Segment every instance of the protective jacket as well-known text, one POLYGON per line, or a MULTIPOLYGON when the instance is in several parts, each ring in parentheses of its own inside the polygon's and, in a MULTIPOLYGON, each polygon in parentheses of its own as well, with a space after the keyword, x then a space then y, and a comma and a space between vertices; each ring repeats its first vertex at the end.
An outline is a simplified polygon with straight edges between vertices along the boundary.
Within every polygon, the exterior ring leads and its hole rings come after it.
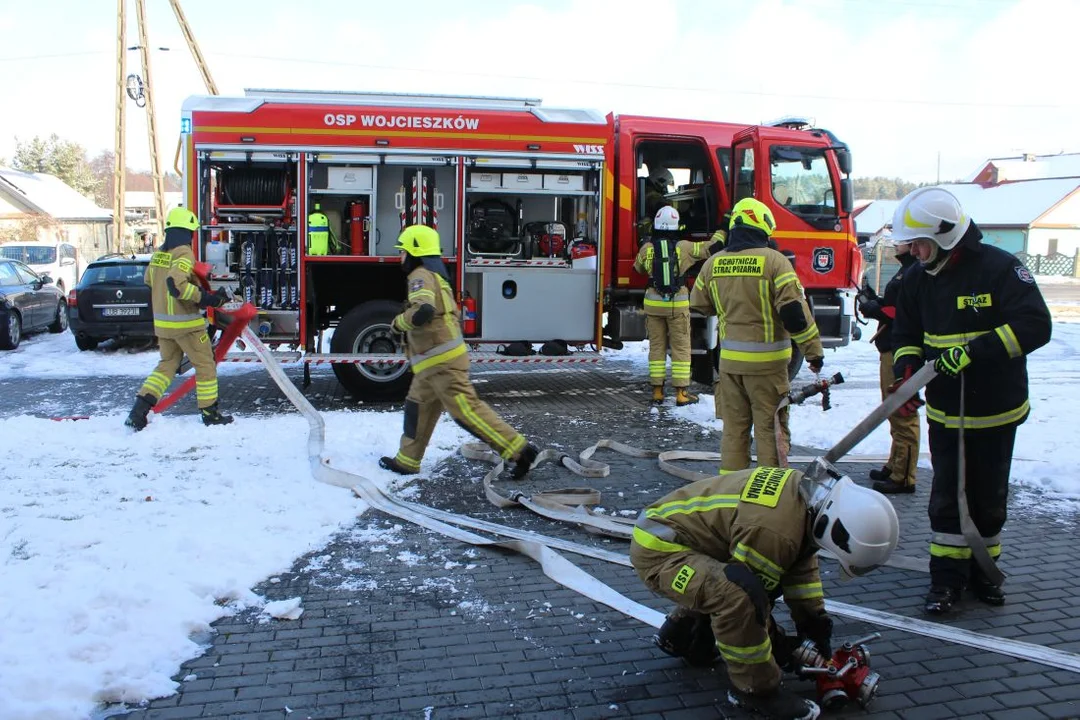
MULTIPOLYGON (((894 376, 903 377, 906 369, 921 366, 923 362, 935 360, 946 348, 966 344, 971 363, 964 371, 966 388, 964 425, 967 431, 1020 425, 1029 413, 1026 355, 1047 343, 1051 336, 1051 315, 1030 271, 1015 256, 996 247, 981 244, 982 233, 973 223, 936 276, 928 274, 920 264, 907 272, 901 285, 893 328, 894 376)), ((927 420, 954 429, 959 427, 960 380, 939 375, 926 388, 927 420)))
POLYGON ((417 375, 442 366, 464 357, 467 366, 467 347, 464 343, 460 323, 460 312, 453 296, 453 291, 445 275, 445 270, 440 258, 421 258, 417 264, 409 273, 407 279, 407 298, 404 309, 393 320, 392 324, 394 328, 406 334, 408 354, 412 371, 417 375))
POLYGON ((762 467, 697 481, 672 492, 644 510, 638 518, 633 534, 633 544, 651 552, 674 553, 691 549, 709 556, 722 563, 743 563, 759 577, 772 600, 783 595, 796 626, 801 627, 824 612, 824 600, 815 546, 809 535, 810 512, 798 489, 803 474, 797 470, 762 467))
POLYGON ((787 365, 791 356, 791 340, 795 342, 806 357, 822 357, 823 352, 818 329, 806 302, 801 284, 788 259, 767 245, 769 239, 763 232, 743 226, 735 226, 731 231, 726 247, 707 260, 697 278, 690 296, 690 307, 705 314, 717 316, 720 351, 719 371, 727 373, 749 375, 767 374, 787 365))
POLYGON ((879 352, 892 352, 892 326, 896 313, 896 306, 901 284, 905 271, 917 262, 909 252, 898 256, 900 266, 886 285, 879 306, 871 309, 864 309, 864 315, 878 321, 878 326, 872 340, 879 352))
POLYGON ((708 256, 709 241, 656 241, 651 240, 643 243, 635 260, 634 268, 651 278, 644 297, 644 311, 646 315, 672 315, 677 308, 689 309, 689 291, 685 286, 685 276, 693 265, 708 256), (658 252, 674 252, 678 275, 670 279, 670 283, 676 283, 680 286, 674 294, 663 294, 656 286, 653 270, 654 264, 658 252))
POLYGON ((151 289, 155 334, 161 338, 175 338, 195 332, 206 332, 207 322, 198 303, 204 295, 194 271, 195 261, 191 246, 192 232, 181 228, 170 228, 165 231, 165 242, 152 256, 144 277, 145 282, 151 289))

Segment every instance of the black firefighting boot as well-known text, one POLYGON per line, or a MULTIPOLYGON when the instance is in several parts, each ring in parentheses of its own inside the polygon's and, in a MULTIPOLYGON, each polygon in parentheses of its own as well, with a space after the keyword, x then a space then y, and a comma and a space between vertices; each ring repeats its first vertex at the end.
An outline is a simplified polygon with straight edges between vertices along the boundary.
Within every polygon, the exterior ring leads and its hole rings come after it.
POLYGON ((688 392, 687 388, 676 388, 676 405, 680 407, 697 403, 700 398, 696 395, 692 394, 688 392))
POLYGON ((534 445, 530 443, 521 451, 512 470, 512 475, 513 479, 518 480, 522 479, 529 472, 539 453, 539 449, 534 445))
POLYGON ((665 653, 674 657, 684 658, 689 664, 696 666, 709 666, 720 656, 711 627, 711 619, 709 615, 684 608, 678 607, 669 613, 658 632, 653 638, 654 643, 665 653))
POLYGON ((233 422, 232 416, 222 414, 219 410, 217 401, 210 406, 201 409, 201 415, 203 424, 207 426, 216 425, 225 425, 233 422))
POLYGON ((664 402, 664 389, 663 385, 654 385, 653 388, 652 398, 652 402, 659 404, 664 402))
POLYGON ((820 710, 816 703, 798 696, 782 687, 771 691, 756 693, 745 692, 733 688, 728 691, 728 701, 735 706, 757 714, 769 720, 813 720, 819 716, 820 710))
POLYGON ((960 597, 960 593, 956 588, 947 586, 932 585, 926 597, 925 602, 924 609, 926 613, 936 615, 942 615, 950 613, 960 597))
POLYGON ((875 469, 869 472, 869 479, 876 481, 891 481, 891 468, 884 466, 879 470, 875 469))
POLYGON ((124 423, 125 426, 131 427, 136 431, 140 431, 146 427, 148 423, 148 413, 153 408, 156 403, 156 399, 151 394, 137 395, 137 397, 133 406, 127 418, 124 423))
POLYGON ((1006 601, 1006 596, 1001 587, 987 582, 974 581, 971 586, 971 590, 977 599, 986 604, 993 606, 1003 606, 1006 601))
POLYGON ((398 462, 395 457, 381 456, 378 463, 381 468, 394 472, 401 475, 409 475, 418 474, 418 471, 409 468, 398 462))

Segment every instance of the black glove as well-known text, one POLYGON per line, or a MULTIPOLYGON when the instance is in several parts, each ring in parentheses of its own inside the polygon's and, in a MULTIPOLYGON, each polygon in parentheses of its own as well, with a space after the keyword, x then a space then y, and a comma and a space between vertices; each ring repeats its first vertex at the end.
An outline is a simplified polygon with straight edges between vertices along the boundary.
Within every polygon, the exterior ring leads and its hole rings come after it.
POLYGON ((796 627, 799 635, 812 641, 826 660, 832 657, 831 641, 833 626, 833 620, 824 610, 818 615, 796 627))
POLYGON ((730 563, 725 566, 724 573, 727 580, 740 587, 750 600, 754 608, 756 620, 762 627, 766 627, 768 618, 771 613, 771 605, 768 595, 762 582, 751 570, 741 563, 730 563))
POLYGON ((210 307, 217 308, 221 307, 232 299, 231 295, 226 289, 222 287, 213 292, 209 292, 203 291, 197 304, 201 308, 206 308, 210 307))
POLYGON ((723 241, 714 241, 708 248, 708 253, 711 255, 721 251, 726 247, 726 243, 723 241))
POLYGON ((880 302, 876 300, 868 300, 859 302, 859 309, 863 316, 876 320, 883 321, 889 320, 888 316, 884 313, 880 302))
POLYGON ((871 287, 867 280, 860 289, 857 295, 857 298, 861 304, 873 302, 881 303, 881 299, 871 287))
POLYGON ((413 326, 420 327, 430 323, 434 317, 435 313, 435 307, 427 303, 423 303, 413 316, 412 321, 413 326))
POLYGON ((813 357, 807 357, 808 368, 815 374, 819 374, 822 370, 824 362, 824 358, 820 356, 813 357))

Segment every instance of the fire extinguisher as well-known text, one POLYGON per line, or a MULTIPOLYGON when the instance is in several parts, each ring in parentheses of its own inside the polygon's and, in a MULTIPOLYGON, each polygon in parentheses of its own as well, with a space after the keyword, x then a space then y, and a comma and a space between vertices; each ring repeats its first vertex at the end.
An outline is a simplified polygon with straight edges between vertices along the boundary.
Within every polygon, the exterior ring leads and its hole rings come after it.
POLYGON ((467 336, 473 336, 477 334, 477 307, 476 300, 467 292, 465 292, 462 299, 462 318, 463 334, 467 336))
POLYGON ((352 255, 366 255, 366 205, 364 201, 354 201, 347 204, 345 221, 346 227, 346 234, 349 239, 349 243, 352 255))

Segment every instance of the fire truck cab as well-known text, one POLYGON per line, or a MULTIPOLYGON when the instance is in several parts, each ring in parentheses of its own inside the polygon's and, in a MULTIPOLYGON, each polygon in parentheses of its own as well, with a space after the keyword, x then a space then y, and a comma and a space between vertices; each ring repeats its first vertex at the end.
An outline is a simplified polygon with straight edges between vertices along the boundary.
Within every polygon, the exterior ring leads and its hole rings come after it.
MULTIPOLYGON (((646 179, 657 166, 667 168, 676 182, 658 201, 679 208, 687 238, 704 240, 726 224, 725 213, 738 198, 754 195, 775 209, 780 247, 791 250, 827 346, 845 345, 852 330, 841 292, 856 286, 862 270, 850 215, 850 153, 828 132, 803 126, 767 127, 594 113, 588 110, 547 108, 530 99, 249 90, 244 97, 197 96, 184 102, 182 120, 185 201, 200 219, 195 255, 212 263, 212 284, 228 288, 260 308, 253 324, 266 342, 305 364, 330 363, 345 388, 360 398, 383 399, 403 396, 411 375, 389 321, 400 311, 406 290, 395 242, 402 227, 422 222, 440 231, 443 253, 463 309, 463 332, 477 363, 596 363, 602 346, 645 338, 641 302, 647 278, 632 270, 635 255, 650 226, 646 179), (570 354, 509 357, 494 351, 521 340, 529 345, 559 339, 577 351, 570 354)), ((711 383, 715 366, 715 327, 699 316, 694 321, 694 376, 711 383)))

